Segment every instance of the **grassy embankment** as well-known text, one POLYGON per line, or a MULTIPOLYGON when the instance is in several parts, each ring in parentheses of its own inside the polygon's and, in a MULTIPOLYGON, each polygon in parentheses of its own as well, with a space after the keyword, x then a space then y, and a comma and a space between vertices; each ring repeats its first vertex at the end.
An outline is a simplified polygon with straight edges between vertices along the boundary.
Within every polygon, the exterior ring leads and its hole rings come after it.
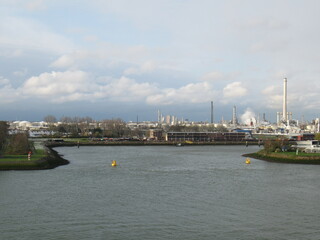
POLYGON ((51 169, 56 167, 62 165, 68 164, 69 162, 61 157, 55 150, 48 148, 50 149, 44 150, 46 149, 37 149, 31 156, 30 160, 28 160, 28 155, 5 155, 1 157, 0 158, 0 170, 38 170, 51 169))
POLYGON ((297 155, 296 152, 267 152, 263 150, 262 150, 255 153, 247 154, 242 155, 246 157, 251 157, 257 159, 273 162, 284 163, 305 164, 320 164, 320 153, 309 153, 299 152, 297 155))
MULTIPOLYGON (((26 154, 24 155, 4 155, 1 159, 0 157, 0 162, 13 161, 28 161, 28 155, 26 154)), ((44 149, 37 149, 32 155, 32 157, 30 161, 28 162, 35 161, 36 161, 46 156, 46 153, 44 149)))
POLYGON ((17 169, 28 168, 33 168, 38 167, 42 165, 40 160, 46 156, 46 151, 42 149, 37 149, 32 155, 29 161, 28 159, 28 155, 4 155, 4 156, 0 158, 0 169, 5 170, 14 169, 19 168, 17 169))

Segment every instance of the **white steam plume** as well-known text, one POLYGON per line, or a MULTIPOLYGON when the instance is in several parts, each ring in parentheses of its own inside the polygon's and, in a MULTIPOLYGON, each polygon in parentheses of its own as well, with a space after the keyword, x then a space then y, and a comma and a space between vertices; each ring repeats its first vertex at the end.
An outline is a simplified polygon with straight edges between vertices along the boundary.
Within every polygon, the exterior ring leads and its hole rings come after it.
POLYGON ((247 125, 251 125, 251 121, 254 125, 257 123, 256 116, 256 114, 249 108, 247 108, 244 114, 242 114, 240 118, 242 123, 247 125))

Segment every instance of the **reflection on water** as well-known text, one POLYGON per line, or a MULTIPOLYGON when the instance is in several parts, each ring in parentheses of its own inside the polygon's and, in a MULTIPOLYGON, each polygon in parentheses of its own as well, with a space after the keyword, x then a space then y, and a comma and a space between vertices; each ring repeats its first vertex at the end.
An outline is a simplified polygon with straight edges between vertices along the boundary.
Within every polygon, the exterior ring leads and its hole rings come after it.
POLYGON ((119 146, 115 147, 68 147, 55 149, 71 161, 69 165, 46 171, 19 171, 0 172, 0 239, 300 239, 317 239, 319 235, 317 220, 320 212, 318 207, 320 178, 318 172, 318 166, 298 165, 270 163, 252 159, 250 165, 245 164, 245 158, 241 157, 243 153, 256 151, 259 147, 251 146, 189 146, 183 147, 161 146, 146 146, 140 147, 119 146), (117 160, 118 167, 111 167, 111 160, 117 160))

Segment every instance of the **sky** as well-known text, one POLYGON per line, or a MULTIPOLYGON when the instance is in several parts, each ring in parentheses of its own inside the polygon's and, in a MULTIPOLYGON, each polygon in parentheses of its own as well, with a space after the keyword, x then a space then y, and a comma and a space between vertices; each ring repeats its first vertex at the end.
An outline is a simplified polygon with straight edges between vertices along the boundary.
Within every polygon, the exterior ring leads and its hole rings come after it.
POLYGON ((239 119, 243 116, 261 116, 264 112, 268 121, 276 122, 276 112, 282 112, 283 77, 288 79, 288 109, 296 120, 311 120, 319 117, 320 35, 320 1, 314 0, 145 0, 0 0, 0 120, 14 120, 42 121, 46 115, 54 115, 58 119, 64 116, 91 117, 96 120, 120 118, 126 121, 156 121, 158 109, 165 115, 172 115, 192 121, 210 121, 211 100, 214 102, 214 121, 231 120, 233 107, 236 106, 239 119))

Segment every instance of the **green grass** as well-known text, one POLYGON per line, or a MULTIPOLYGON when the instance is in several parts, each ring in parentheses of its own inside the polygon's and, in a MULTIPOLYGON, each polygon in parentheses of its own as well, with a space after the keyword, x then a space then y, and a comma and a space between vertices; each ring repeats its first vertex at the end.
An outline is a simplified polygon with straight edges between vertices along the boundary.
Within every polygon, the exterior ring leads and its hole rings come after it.
MULTIPOLYGON (((0 158, 0 162, 6 162, 23 161, 28 161, 28 156, 27 154, 23 155, 8 155, 6 154, 0 158)), ((43 149, 37 149, 31 156, 30 162, 31 161, 36 161, 46 156, 46 151, 43 149)))
POLYGON ((320 154, 318 153, 304 153, 300 152, 297 156, 295 152, 281 152, 275 153, 277 152, 268 153, 263 150, 262 150, 255 153, 248 154, 244 154, 243 156, 250 157, 263 160, 274 162, 283 163, 289 163, 310 164, 320 164, 320 154))
POLYGON ((10 155, 8 154, 0 158, 0 171, 3 170, 38 170, 51 169, 59 166, 68 164, 70 162, 60 157, 58 153, 49 147, 45 149, 47 150, 41 149, 37 149, 32 155, 29 162, 27 154, 23 155, 10 155))
POLYGON ((307 157, 320 157, 320 153, 312 153, 298 152, 298 156, 296 153, 297 152, 279 152, 275 154, 279 154, 279 156, 288 156, 292 157, 296 156, 307 157))

